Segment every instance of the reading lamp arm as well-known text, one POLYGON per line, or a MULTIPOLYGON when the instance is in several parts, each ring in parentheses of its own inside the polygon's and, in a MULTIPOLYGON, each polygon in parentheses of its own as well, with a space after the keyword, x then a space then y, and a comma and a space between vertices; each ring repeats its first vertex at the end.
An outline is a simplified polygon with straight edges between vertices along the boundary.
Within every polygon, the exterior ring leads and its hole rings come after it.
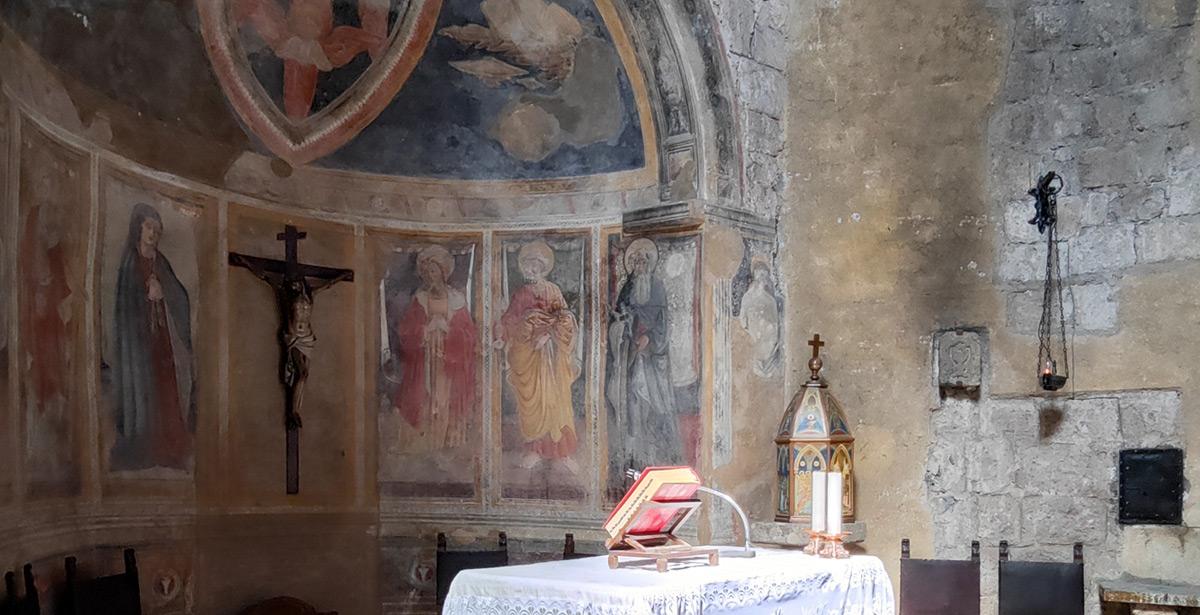
POLYGON ((750 540, 750 525, 747 517, 742 509, 733 498, 722 492, 701 485, 698 490, 720 498, 724 500, 732 506, 737 512, 742 520, 744 531, 744 545, 742 551, 727 552, 723 552, 722 555, 739 557, 753 557, 756 555, 750 540))
MULTIPOLYGON (((703 486, 699 486, 698 490, 711 494, 724 500, 730 504, 738 513, 743 523, 745 543, 741 551, 723 552, 724 555, 738 557, 755 557, 755 552, 752 544, 750 540, 750 527, 748 519, 746 515, 742 509, 733 498, 722 492, 703 486)), ((630 468, 625 470, 625 475, 629 478, 635 481, 640 478, 641 472, 630 468)))

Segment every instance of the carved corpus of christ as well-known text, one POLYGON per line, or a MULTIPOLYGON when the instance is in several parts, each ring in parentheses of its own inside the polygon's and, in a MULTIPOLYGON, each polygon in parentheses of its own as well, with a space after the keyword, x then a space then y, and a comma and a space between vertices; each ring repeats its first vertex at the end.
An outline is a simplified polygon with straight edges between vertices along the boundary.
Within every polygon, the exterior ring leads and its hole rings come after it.
POLYGON ((353 281, 353 271, 302 264, 298 261, 298 241, 307 235, 289 224, 283 233, 277 234, 277 239, 285 242, 285 257, 283 261, 233 253, 229 254, 229 265, 245 268, 272 287, 275 293, 280 316, 279 342, 281 351, 280 378, 285 390, 285 406, 284 421, 287 451, 286 470, 287 494, 296 494, 299 490, 299 447, 298 434, 302 424, 300 412, 303 402, 305 385, 309 374, 310 359, 315 349, 316 338, 311 321, 314 295, 342 281, 353 281))

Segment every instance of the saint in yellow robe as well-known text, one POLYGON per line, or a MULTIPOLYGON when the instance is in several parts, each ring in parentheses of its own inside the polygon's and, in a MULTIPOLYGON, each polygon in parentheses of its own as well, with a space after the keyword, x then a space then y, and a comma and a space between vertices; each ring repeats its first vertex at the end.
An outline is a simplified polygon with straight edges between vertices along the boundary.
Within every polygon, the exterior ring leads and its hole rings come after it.
POLYGON ((574 314, 570 312, 558 286, 546 280, 531 281, 515 292, 508 308, 501 319, 508 366, 507 380, 516 400, 522 439, 528 449, 547 459, 569 458, 577 447, 571 386, 581 373, 575 354, 577 322, 574 314))

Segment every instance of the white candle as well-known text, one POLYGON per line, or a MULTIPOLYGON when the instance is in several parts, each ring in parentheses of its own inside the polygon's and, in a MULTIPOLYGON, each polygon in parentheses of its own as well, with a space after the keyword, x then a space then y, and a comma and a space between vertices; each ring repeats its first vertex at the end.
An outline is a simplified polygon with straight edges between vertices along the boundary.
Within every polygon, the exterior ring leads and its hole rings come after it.
POLYGON ((827 522, 827 533, 833 535, 837 535, 842 533, 842 509, 843 477, 841 472, 828 472, 827 506, 826 510, 827 522))
POLYGON ((826 479, 827 473, 823 471, 813 471, 812 476, 811 501, 810 506, 811 510, 812 530, 816 532, 824 532, 826 525, 826 479))

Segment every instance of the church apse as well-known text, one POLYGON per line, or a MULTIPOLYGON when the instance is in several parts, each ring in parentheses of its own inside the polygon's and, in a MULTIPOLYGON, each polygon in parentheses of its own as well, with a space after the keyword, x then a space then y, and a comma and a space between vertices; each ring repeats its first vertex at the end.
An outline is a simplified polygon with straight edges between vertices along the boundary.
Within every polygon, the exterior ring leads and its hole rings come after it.
MULTIPOLYGON (((299 569, 301 558, 286 558, 305 536, 306 554, 327 553, 359 573, 374 564, 344 544, 311 543, 307 537, 352 534, 388 560, 390 577, 403 576, 392 600, 420 609, 428 604, 430 546, 437 531, 450 533, 451 545, 495 541, 485 533, 508 530, 519 562, 542 558, 561 548, 564 531, 574 532, 582 552, 596 552, 599 522, 624 486, 623 469, 635 464, 708 464, 702 230, 642 224, 637 234, 620 234, 624 213, 661 206, 655 117, 632 46, 611 0, 445 0, 403 84, 370 121, 343 132, 344 143, 306 162, 269 145, 231 99, 186 5, 134 1, 121 8, 88 0, 63 0, 51 6, 17 0, 0 10, 19 42, 44 53, 43 24, 71 22, 85 54, 55 50, 43 69, 56 69, 55 96, 81 122, 63 127, 7 85, 0 101, 15 100, 4 118, 29 118, 30 127, 8 134, 34 143, 20 148, 21 196, 8 202, 15 224, 0 245, 21 258, 7 273, 19 289, 11 309, 37 309, 36 294, 59 288, 37 339, 23 315, 10 340, 22 454, 56 455, 65 472, 26 460, 13 489, 98 503, 77 515, 85 525, 112 519, 124 529, 88 534, 112 544, 161 522, 167 529, 135 544, 148 553, 176 548, 161 536, 198 533, 192 571, 153 580, 167 597, 183 587, 231 582, 216 555, 269 559, 299 569), (230 266, 230 253, 280 261, 287 249, 277 238, 289 225, 308 235, 298 246, 300 264, 354 271, 354 282, 332 286, 309 306, 312 333, 299 442, 299 494, 287 494, 283 330, 276 293, 245 267, 230 266), (62 383, 71 420, 31 426, 38 379, 62 383), (176 71, 153 84, 149 49, 178 49, 176 71), (109 64, 122 34, 129 72, 120 84, 109 64), (28 169, 63 174, 40 196, 28 169), (58 227, 40 233, 32 217, 51 210, 58 227), (123 23, 165 26, 142 38, 123 23), (32 364, 23 353, 28 339, 44 350, 32 364), (192 147, 196 139, 216 139, 224 149, 192 147), (524 33, 515 24, 531 18, 539 27, 524 33), (44 363, 62 359, 63 370, 42 370, 44 363)), ((419 3, 389 2, 385 20, 369 13, 381 0, 228 0, 229 49, 251 72, 239 74, 290 125, 318 124, 357 98, 389 51, 371 42, 374 28, 397 36, 419 3), (315 48, 296 65, 271 32, 281 12, 324 9, 327 4, 333 29, 358 39, 361 50, 323 66, 315 48)), ((677 134, 675 178, 692 187, 698 153, 677 134)), ((247 587, 282 586, 266 568, 238 582, 247 587)), ((203 612, 216 599, 206 592, 175 609, 203 612)), ((59 541, 69 550, 82 539, 73 534, 59 541)), ((335 601, 321 610, 357 611, 335 601)), ((669 198, 698 199, 694 189, 669 198)))

